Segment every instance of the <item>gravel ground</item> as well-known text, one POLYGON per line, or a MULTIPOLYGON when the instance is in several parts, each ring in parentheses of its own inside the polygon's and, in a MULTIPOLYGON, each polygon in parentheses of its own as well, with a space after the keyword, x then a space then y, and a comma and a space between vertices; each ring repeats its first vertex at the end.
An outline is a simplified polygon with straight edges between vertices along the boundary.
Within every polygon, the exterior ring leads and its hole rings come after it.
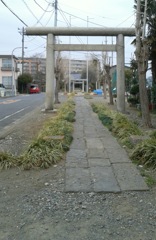
MULTIPOLYGON (((12 169, 0 172, 0 239, 3 240, 83 240, 99 240, 103 239, 108 240, 156 240, 156 188, 154 185, 149 191, 141 192, 126 192, 118 194, 88 193, 64 193, 65 171, 65 160, 62 160, 56 165, 46 170, 38 170, 22 171, 19 169, 12 169)), ((8 149, 13 153, 18 154, 24 150, 29 142, 35 135, 41 127, 46 118, 51 117, 51 114, 46 115, 40 112, 30 118, 29 125, 25 122, 18 126, 14 132, 8 135, 6 139, 0 141, 0 149, 8 149)))

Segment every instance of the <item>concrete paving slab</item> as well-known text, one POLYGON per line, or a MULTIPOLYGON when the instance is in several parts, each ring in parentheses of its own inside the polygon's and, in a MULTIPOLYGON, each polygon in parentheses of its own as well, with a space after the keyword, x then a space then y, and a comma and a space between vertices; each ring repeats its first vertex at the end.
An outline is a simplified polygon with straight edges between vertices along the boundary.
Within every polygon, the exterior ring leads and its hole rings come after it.
POLYGON ((75 130, 79 131, 83 131, 84 126, 82 124, 78 124, 77 122, 77 118, 75 123, 74 121, 74 130, 77 131, 75 130))
POLYGON ((84 130, 84 136, 87 138, 98 137, 96 131, 95 130, 93 131, 88 131, 84 130))
POLYGON ((85 150, 86 149, 86 145, 84 140, 82 139, 74 139, 71 145, 70 144, 70 149, 73 149, 71 148, 76 149, 85 150))
POLYGON ((89 169, 83 168, 67 168, 66 171, 66 176, 65 191, 68 192, 91 192, 93 190, 92 187, 92 183, 91 181, 89 169))
POLYGON ((95 150, 95 148, 98 149, 103 149, 104 148, 102 143, 100 139, 98 138, 92 138, 86 137, 86 144, 87 148, 91 148, 90 149, 94 148, 95 150))
POLYGON ((118 146, 120 146, 117 140, 112 136, 108 134, 108 135, 103 136, 105 137, 101 137, 101 140, 103 144, 104 148, 118 148, 118 146))
POLYGON ((128 156, 125 150, 123 149, 119 146, 118 148, 107 148, 108 157, 109 157, 111 163, 124 163, 124 162, 126 163, 131 162, 131 161, 128 156))
POLYGON ((82 138, 83 139, 84 134, 81 130, 80 132, 77 131, 73 133, 73 139, 78 139, 82 138))
POLYGON ((104 149, 90 148, 88 148, 87 151, 87 157, 88 159, 93 158, 102 158, 103 159, 108 158, 108 155, 106 150, 104 149))
MULTIPOLYGON (((98 128, 96 128, 96 133, 97 137, 102 138, 108 139, 106 138, 110 136, 110 135, 111 134, 104 129, 98 128)), ((102 142, 103 142, 103 141, 102 140, 102 142)))
POLYGON ((83 118, 80 118, 76 117, 76 124, 82 125, 82 127, 84 123, 83 118))
POLYGON ((85 158, 87 154, 87 151, 85 150, 77 149, 73 149, 73 148, 69 150, 66 155, 66 158, 70 157, 77 158, 77 159, 80 158, 85 158))
POLYGON ((81 158, 70 157, 66 158, 66 167, 85 167, 83 168, 89 167, 87 158, 81 158))
POLYGON ((103 167, 99 166, 101 167, 91 167, 90 169, 93 182, 93 188, 95 192, 119 192, 121 191, 118 184, 116 180, 113 172, 111 167, 107 166, 103 167))
POLYGON ((111 165, 109 159, 105 158, 106 159, 102 158, 90 158, 89 160, 88 158, 88 163, 89 167, 90 167, 103 166, 101 167, 106 166, 110 166, 111 165))
POLYGON ((136 167, 133 163, 119 163, 117 164, 113 164, 114 173, 116 177, 122 191, 135 191, 148 190, 147 184, 145 182, 143 178, 140 174, 136 167))

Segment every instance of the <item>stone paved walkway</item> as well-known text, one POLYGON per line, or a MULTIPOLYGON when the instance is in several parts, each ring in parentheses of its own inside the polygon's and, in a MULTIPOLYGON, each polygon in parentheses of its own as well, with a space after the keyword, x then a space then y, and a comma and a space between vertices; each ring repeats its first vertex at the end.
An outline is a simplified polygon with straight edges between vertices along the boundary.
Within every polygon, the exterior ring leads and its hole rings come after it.
POLYGON ((98 117, 93 111, 87 100, 82 97, 75 97, 76 107, 76 121, 74 125, 74 133, 73 135, 74 139, 71 146, 70 151, 68 151, 66 158, 66 173, 65 192, 116 192, 127 191, 148 190, 148 188, 142 177, 136 167, 131 161, 128 156, 125 150, 121 147, 117 141, 111 134, 102 124, 98 118, 98 117))

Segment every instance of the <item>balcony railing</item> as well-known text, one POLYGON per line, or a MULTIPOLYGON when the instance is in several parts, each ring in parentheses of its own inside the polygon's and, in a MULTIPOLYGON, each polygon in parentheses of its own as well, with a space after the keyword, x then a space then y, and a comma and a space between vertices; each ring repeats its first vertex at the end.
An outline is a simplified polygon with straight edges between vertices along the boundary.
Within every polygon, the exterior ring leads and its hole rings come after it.
POLYGON ((12 71, 12 67, 1 67, 1 71, 12 71))
POLYGON ((12 67, 1 67, 1 71, 12 71, 12 70, 16 72, 19 72, 20 70, 20 68, 16 68, 12 69, 12 67))

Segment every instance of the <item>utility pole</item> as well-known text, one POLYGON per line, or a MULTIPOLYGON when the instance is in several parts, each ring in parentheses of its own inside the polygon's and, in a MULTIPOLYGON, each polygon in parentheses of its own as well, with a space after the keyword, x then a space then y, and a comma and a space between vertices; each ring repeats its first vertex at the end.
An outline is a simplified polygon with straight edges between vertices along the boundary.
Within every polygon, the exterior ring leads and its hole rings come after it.
MULTIPOLYGON (((88 94, 88 86, 89 88, 88 80, 89 82, 88 77, 88 66, 89 68, 88 63, 88 50, 87 52, 87 65, 86 78, 87 82, 86 80, 86 91, 88 94)), ((88 27, 88 22, 89 18, 87 15, 87 29, 88 27)), ((88 35, 87 37, 87 46, 88 44, 88 35)))
POLYGON ((148 51, 147 42, 145 36, 146 20, 147 0, 145 0, 144 20, 143 23, 144 21, 142 36, 142 41, 141 38, 141 1, 139 0, 137 0, 137 5, 136 24, 135 28, 136 34, 136 52, 135 50, 136 59, 138 64, 138 68, 139 86, 140 102, 141 106, 142 118, 143 124, 148 127, 152 127, 151 119, 149 109, 149 104, 146 86, 146 75, 148 60, 148 51))
MULTIPOLYGON (((70 94, 71 90, 71 54, 69 50, 69 62, 68 66, 69 78, 69 87, 68 88, 70 89, 68 90, 70 94)), ((69 17, 69 27, 71 27, 71 14, 69 17)), ((69 44, 71 44, 71 36, 69 36, 69 44)))
MULTIPOLYGON (((86 85, 86 91, 88 94, 89 84, 89 77, 88 72, 89 68, 88 70, 89 66, 88 57, 88 50, 87 52, 87 69, 86 73, 87 71, 86 76, 86 80, 87 78, 86 85)), ((89 26, 89 19, 92 19, 87 16, 87 29, 89 26)), ((87 37, 87 46, 88 44, 88 35, 87 37)))
POLYGON ((24 26, 22 29, 22 75, 24 72, 24 26))
POLYGON ((54 24, 55 28, 57 25, 57 14, 58 4, 58 0, 55 0, 55 4, 54 5, 55 11, 54 24))
POLYGON ((20 30, 19 28, 17 29, 21 31, 18 32, 22 35, 22 63, 21 61, 22 65, 22 75, 24 72, 24 47, 25 49, 24 44, 24 27, 20 30))
MULTIPOLYGON (((58 51, 58 53, 55 52, 54 56, 56 60, 55 63, 55 103, 60 103, 59 100, 59 94, 60 78, 60 73, 61 69, 60 68, 61 60, 60 51, 58 51)), ((58 0, 55 0, 55 6, 54 4, 55 10, 54 25, 56 28, 57 26, 57 16, 58 4, 58 0)), ((57 41, 55 36, 54 42, 56 45, 57 41)), ((58 42, 59 44, 59 40, 58 38, 58 42)))

